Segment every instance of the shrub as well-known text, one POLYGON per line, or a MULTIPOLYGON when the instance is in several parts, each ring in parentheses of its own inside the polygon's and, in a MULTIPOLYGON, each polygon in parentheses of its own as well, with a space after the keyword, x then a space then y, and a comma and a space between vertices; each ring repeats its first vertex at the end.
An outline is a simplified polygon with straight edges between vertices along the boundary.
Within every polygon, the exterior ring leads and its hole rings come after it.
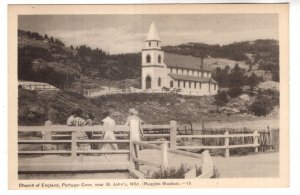
POLYGON ((168 169, 164 170, 165 169, 161 169, 158 171, 153 173, 150 179, 180 179, 184 178, 185 174, 189 171, 190 171, 190 168, 183 164, 181 164, 179 168, 175 169, 177 168, 172 167, 168 169))
POLYGON ((240 95, 241 95, 242 91, 243 90, 239 87, 232 87, 234 88, 230 88, 228 92, 227 92, 230 97, 234 98, 240 95))
POLYGON ((262 98, 256 98, 256 99, 250 107, 250 111, 256 115, 257 116, 265 116, 270 113, 273 109, 273 107, 272 103, 269 99, 265 97, 260 97, 262 98))
POLYGON ((218 105, 217 106, 217 111, 219 107, 220 106, 224 106, 228 101, 227 97, 227 93, 224 91, 222 91, 220 92, 214 96, 215 102, 214 100, 214 104, 218 105))

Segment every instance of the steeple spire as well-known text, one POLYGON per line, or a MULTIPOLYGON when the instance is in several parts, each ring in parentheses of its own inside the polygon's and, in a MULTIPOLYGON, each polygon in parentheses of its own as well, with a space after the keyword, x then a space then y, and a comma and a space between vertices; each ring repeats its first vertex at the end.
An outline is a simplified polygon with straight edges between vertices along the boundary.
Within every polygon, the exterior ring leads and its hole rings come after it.
POLYGON ((148 33, 147 36, 146 41, 157 40, 155 41, 160 41, 160 38, 158 33, 154 22, 152 22, 148 33))

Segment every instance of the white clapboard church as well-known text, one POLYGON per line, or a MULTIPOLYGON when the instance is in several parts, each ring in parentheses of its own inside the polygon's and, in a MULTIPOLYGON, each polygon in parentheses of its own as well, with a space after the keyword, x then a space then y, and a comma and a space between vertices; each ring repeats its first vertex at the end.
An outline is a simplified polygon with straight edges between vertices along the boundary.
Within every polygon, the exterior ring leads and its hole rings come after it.
POLYGON ((202 58, 193 57, 193 56, 173 54, 169 53, 165 53, 161 49, 161 41, 155 25, 156 24, 152 23, 149 32, 145 41, 145 46, 142 50, 142 89, 152 91, 160 91, 167 88, 167 89, 179 91, 183 94, 188 95, 213 95, 217 93, 218 89, 218 83, 211 78, 211 73, 207 66, 202 58))

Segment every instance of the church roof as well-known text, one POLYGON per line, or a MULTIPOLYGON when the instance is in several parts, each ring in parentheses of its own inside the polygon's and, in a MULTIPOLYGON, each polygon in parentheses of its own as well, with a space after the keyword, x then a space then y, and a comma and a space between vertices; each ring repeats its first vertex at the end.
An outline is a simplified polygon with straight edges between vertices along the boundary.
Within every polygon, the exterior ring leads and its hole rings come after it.
POLYGON ((168 74, 172 79, 177 80, 190 81, 194 81, 198 82, 207 83, 209 82, 217 84, 217 83, 214 79, 206 77, 201 77, 186 75, 172 74, 170 73, 168 74))
POLYGON ((201 58, 191 56, 187 55, 182 55, 170 53, 165 53, 164 61, 165 63, 168 67, 181 68, 191 69, 198 70, 210 71, 210 70, 209 66, 205 63, 205 58, 203 61, 203 69, 201 69, 201 58))
POLYGON ((147 36, 146 41, 155 40, 160 41, 160 38, 158 33, 154 22, 152 22, 148 33, 147 36))

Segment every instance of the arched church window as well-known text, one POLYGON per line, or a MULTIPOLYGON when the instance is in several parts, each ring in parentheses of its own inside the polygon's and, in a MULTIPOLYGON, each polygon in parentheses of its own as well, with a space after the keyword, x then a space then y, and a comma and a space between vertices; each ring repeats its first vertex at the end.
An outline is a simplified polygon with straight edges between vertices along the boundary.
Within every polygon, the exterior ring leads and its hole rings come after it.
POLYGON ((158 58, 158 63, 161 63, 161 55, 159 55, 158 58))
POLYGON ((151 77, 148 75, 146 78, 146 89, 151 89, 151 77))
POLYGON ((161 78, 159 76, 158 81, 158 85, 160 88, 161 84, 161 78))
POLYGON ((151 62, 151 58, 150 55, 147 55, 146 60, 147 63, 150 63, 151 62))
POLYGON ((170 81, 170 88, 173 88, 173 81, 170 81))
POLYGON ((151 47, 151 42, 148 42, 149 47, 151 47))

